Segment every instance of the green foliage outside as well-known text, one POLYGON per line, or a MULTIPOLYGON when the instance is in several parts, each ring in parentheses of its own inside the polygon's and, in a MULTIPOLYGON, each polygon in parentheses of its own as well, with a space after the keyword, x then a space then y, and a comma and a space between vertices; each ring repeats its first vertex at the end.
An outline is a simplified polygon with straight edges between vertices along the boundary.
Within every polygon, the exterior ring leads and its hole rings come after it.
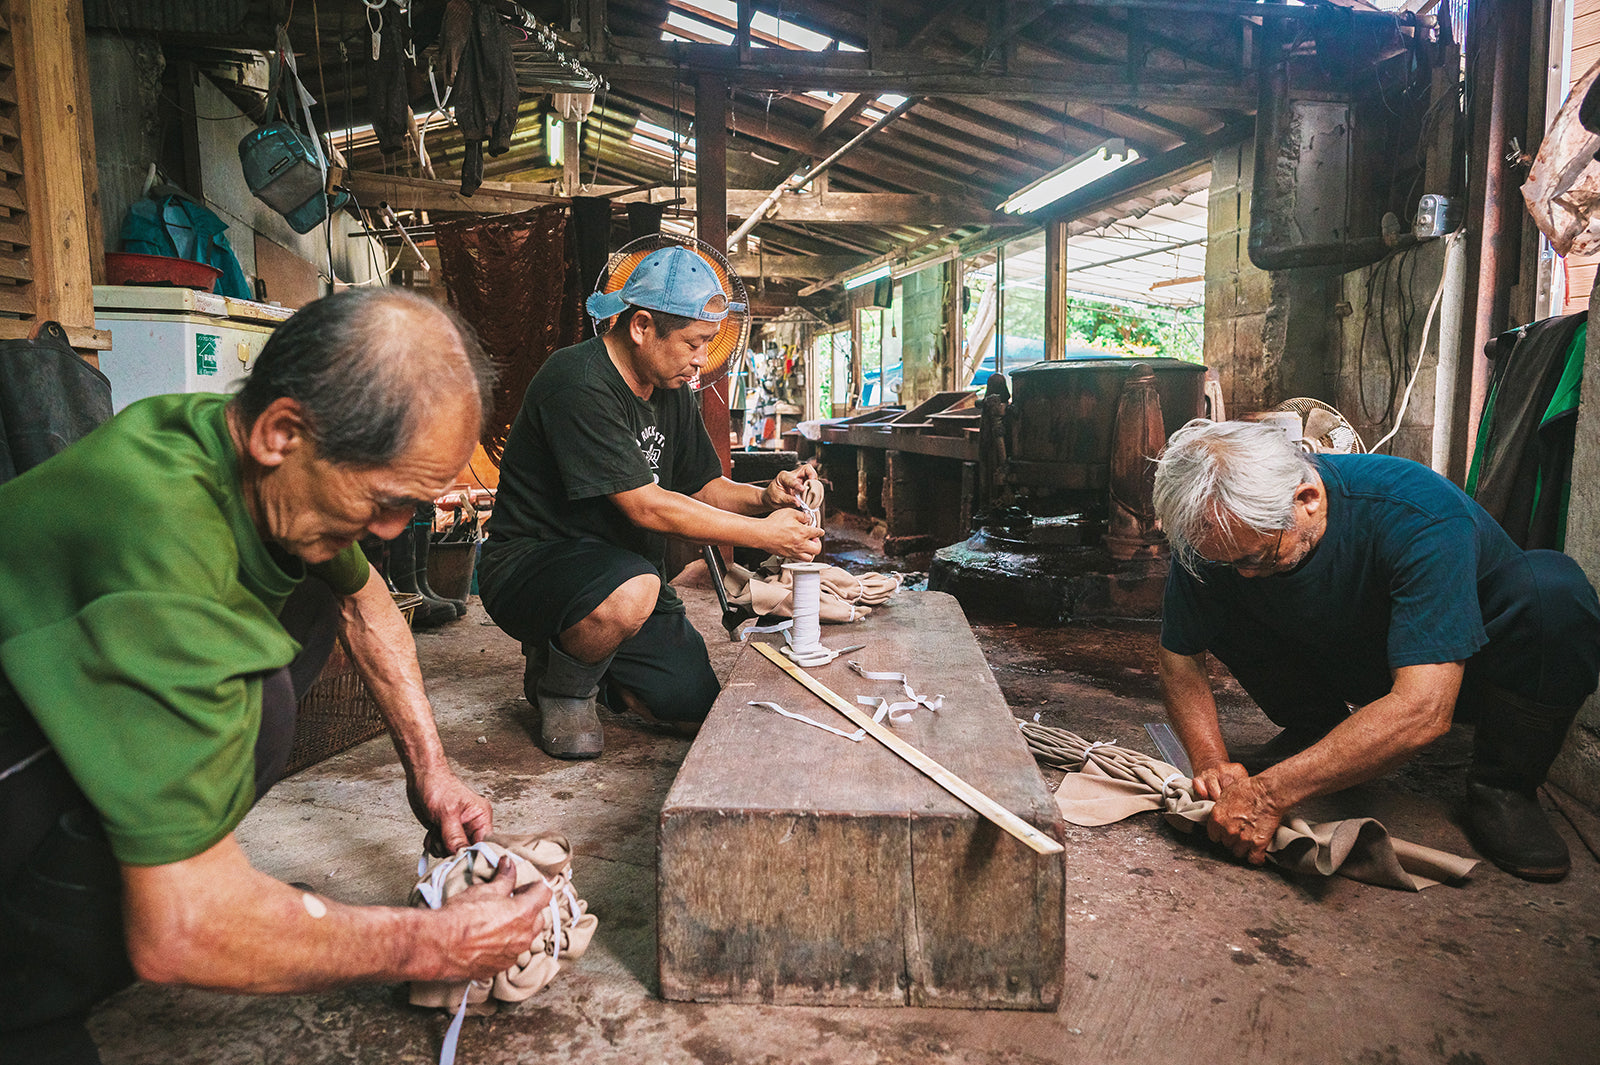
MULTIPOLYGON (((1068 348, 1094 348, 1117 354, 1145 357, 1162 356, 1198 363, 1203 359, 1203 307, 1173 308, 1157 305, 1133 306, 1073 296, 1068 299, 1068 348)), ((1005 292, 1004 319, 1007 336, 1044 338, 1045 294, 1041 288, 1008 285, 1005 292)), ((975 279, 968 318, 972 318, 988 279, 975 279)))

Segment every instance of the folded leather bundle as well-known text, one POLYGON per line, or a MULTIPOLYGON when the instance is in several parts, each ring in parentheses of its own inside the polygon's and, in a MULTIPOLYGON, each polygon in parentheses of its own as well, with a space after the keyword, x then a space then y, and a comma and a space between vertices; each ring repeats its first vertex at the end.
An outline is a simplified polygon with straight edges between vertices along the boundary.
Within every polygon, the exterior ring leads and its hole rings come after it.
MULTIPOLYGON (((899 576, 874 573, 854 575, 838 567, 829 566, 820 573, 819 618, 823 623, 848 623, 870 615, 872 607, 886 603, 900 587, 899 576)), ((792 579, 781 567, 783 560, 775 556, 769 558, 754 570, 735 564, 728 564, 724 584, 730 605, 748 606, 760 616, 792 617, 792 579)))
POLYGON ((551 919, 511 967, 489 983, 458 981, 414 981, 410 988, 410 1004, 456 1012, 466 994, 465 1012, 472 1015, 494 1014, 502 1005, 513 1006, 537 993, 571 962, 584 955, 599 922, 571 887, 571 848, 566 836, 556 832, 544 832, 511 841, 484 841, 452 857, 433 861, 412 891, 409 903, 437 908, 455 894, 492 877, 502 855, 511 856, 519 887, 540 877, 552 887, 551 919))

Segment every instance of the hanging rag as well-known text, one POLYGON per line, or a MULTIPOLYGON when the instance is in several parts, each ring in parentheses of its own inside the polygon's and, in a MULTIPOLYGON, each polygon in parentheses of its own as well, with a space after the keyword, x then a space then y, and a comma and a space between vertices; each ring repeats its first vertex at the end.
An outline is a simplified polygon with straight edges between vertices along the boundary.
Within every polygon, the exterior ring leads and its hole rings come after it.
MULTIPOLYGON (((1166 762, 1111 744, 1089 742, 1069 731, 1024 721, 1019 723, 1030 748, 1041 763, 1069 771, 1055 794, 1063 819, 1085 828, 1109 824, 1144 811, 1160 811, 1169 825, 1188 834, 1204 828, 1214 802, 1195 798, 1191 779, 1166 762)), ((1411 891, 1466 878, 1477 861, 1392 837, 1378 821, 1365 817, 1313 824, 1300 818, 1285 818, 1267 852, 1268 861, 1295 874, 1327 876, 1337 874, 1365 883, 1411 891)))
POLYGON ((579 279, 585 287, 583 293, 585 297, 600 285, 610 257, 611 201, 610 197, 574 196, 572 200, 572 222, 578 262, 579 279))
POLYGON ((441 265, 440 273, 451 304, 473 329, 499 372, 493 392, 493 409, 485 425, 482 443, 491 461, 498 464, 506 436, 533 376, 553 352, 582 340, 585 320, 581 302, 590 290, 577 273, 566 208, 554 204, 488 220, 466 219, 439 223, 435 230, 441 265))
POLYGON ((571 962, 584 955, 599 923, 571 886, 571 848, 566 836, 556 832, 544 832, 516 840, 479 842, 448 858, 436 860, 425 868, 411 894, 410 905, 437 909, 457 893, 491 878, 502 855, 511 857, 519 887, 542 878, 553 890, 547 926, 537 934, 513 965, 489 982, 465 981, 414 981, 410 987, 410 1004, 475 1015, 489 1014, 524 1001, 543 988, 571 962))
POLYGON ((1545 319, 1497 339, 1485 348, 1494 365, 1465 489, 1504 529, 1519 548, 1563 549, 1567 502, 1570 491, 1577 408, 1586 346, 1586 314, 1574 314, 1545 319))
POLYGON ((1584 103, 1600 77, 1600 62, 1596 62, 1573 86, 1545 135, 1521 191, 1532 220, 1550 241, 1556 255, 1590 255, 1600 248, 1600 164, 1595 160, 1600 148, 1600 133, 1587 127, 1584 103))
POLYGON ((661 221, 665 211, 664 205, 642 201, 628 201, 627 206, 627 222, 630 241, 644 237, 658 235, 661 230, 661 221))
MULTIPOLYGON (((457 123, 465 141, 461 194, 470 197, 482 183, 484 147, 492 158, 508 151, 516 124, 519 95, 509 30, 491 2, 484 0, 472 5, 472 16, 464 42, 459 45, 460 64, 450 90, 457 123)), ((458 43, 454 35, 462 30, 460 17, 447 11, 445 23, 445 51, 455 53, 458 43)), ((452 0, 452 9, 460 0, 452 0)))
POLYGON ((367 101, 370 111, 370 117, 379 150, 386 154, 401 151, 405 146, 405 137, 413 121, 410 106, 410 79, 412 63, 407 54, 406 21, 391 10, 375 16, 383 19, 381 27, 377 32, 378 48, 377 55, 366 52, 367 101))

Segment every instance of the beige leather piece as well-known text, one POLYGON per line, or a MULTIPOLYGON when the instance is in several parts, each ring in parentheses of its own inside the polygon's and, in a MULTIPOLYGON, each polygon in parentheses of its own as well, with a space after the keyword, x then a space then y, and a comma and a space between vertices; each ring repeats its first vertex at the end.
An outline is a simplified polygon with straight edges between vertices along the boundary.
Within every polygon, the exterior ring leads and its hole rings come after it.
MULTIPOLYGON (((1091 743, 1069 731, 1021 721, 1030 746, 1043 762, 1069 771, 1056 792, 1057 807, 1067 822, 1088 827, 1109 824, 1143 811, 1160 811, 1168 823, 1186 833, 1201 830, 1210 817, 1212 801, 1194 798, 1191 779, 1163 761, 1115 745, 1091 743)), ((1366 883, 1412 891, 1465 878, 1478 861, 1395 838, 1374 818, 1356 818, 1319 823, 1286 817, 1268 850, 1268 861, 1296 873, 1326 876, 1337 874, 1366 883)))
MULTIPOLYGON (((587 904, 571 888, 571 845, 565 836, 557 832, 543 832, 524 837, 493 837, 482 845, 486 853, 473 855, 471 861, 458 861, 443 879, 441 897, 445 900, 492 875, 501 854, 511 857, 518 887, 541 879, 551 885, 560 919, 558 926, 541 931, 514 964, 489 983, 445 982, 412 982, 409 1001, 414 1005, 456 1011, 465 991, 468 1015, 495 1013, 500 1004, 515 1005, 537 993, 587 950, 598 926, 598 919, 587 911, 587 904)), ((440 865, 453 859, 434 861, 411 894, 410 905, 428 905, 423 887, 431 884, 440 865)))

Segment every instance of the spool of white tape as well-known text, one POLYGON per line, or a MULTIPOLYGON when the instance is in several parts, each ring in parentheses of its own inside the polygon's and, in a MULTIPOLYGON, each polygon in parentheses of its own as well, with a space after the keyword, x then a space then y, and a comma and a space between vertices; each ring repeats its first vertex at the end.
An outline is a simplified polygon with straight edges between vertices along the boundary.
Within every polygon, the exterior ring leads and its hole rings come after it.
POLYGON ((805 563, 793 562, 783 564, 783 569, 790 574, 792 585, 792 606, 793 626, 790 632, 790 643, 795 650, 802 653, 816 648, 820 643, 820 574, 826 567, 820 563, 811 562, 805 563))

